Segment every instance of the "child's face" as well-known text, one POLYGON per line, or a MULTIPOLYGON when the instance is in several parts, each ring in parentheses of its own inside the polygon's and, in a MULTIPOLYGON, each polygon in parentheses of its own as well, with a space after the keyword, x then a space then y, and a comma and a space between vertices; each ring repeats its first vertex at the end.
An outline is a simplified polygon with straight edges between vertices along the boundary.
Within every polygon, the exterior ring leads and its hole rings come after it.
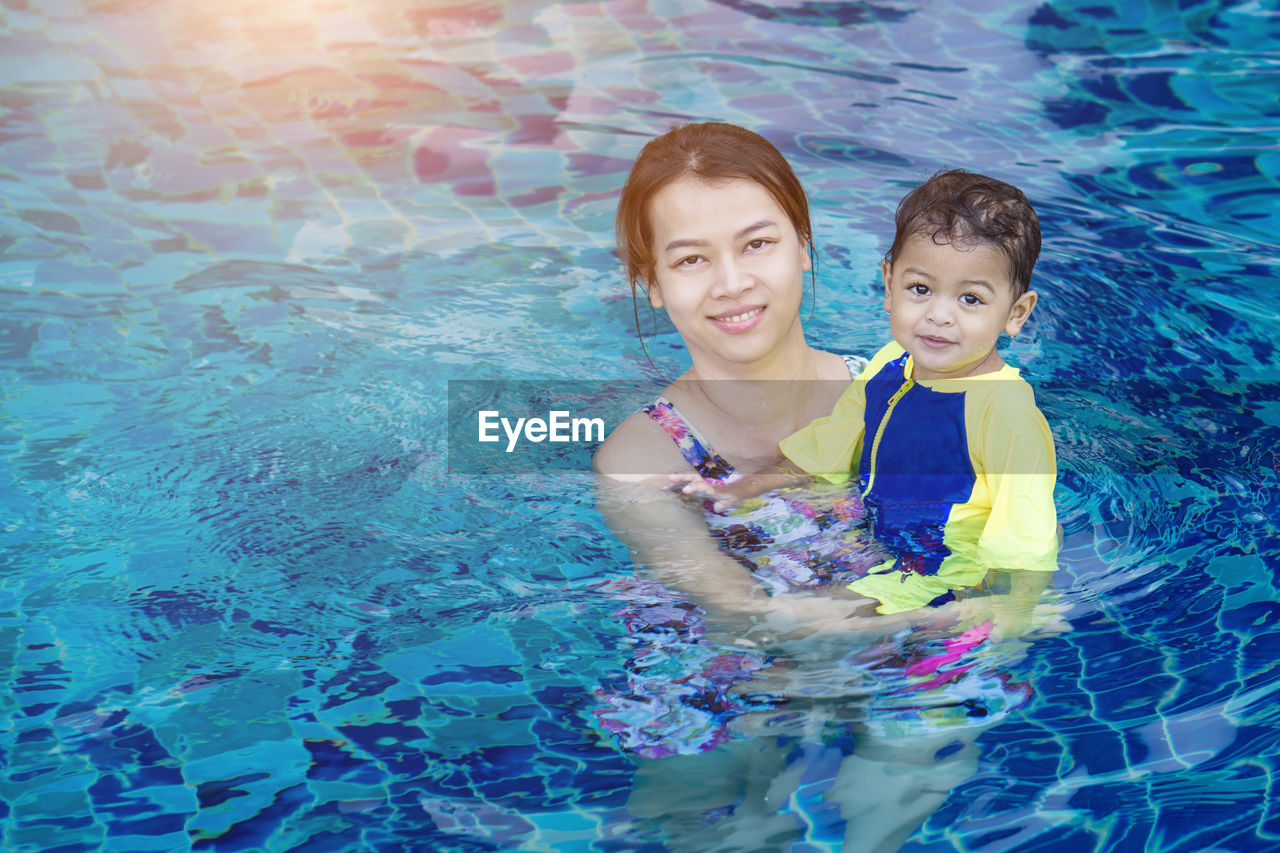
POLYGON ((885 308, 890 314, 891 335, 913 357, 915 379, 956 378, 992 372, 1004 365, 995 347, 1001 332, 1017 335, 1038 299, 1034 291, 1027 291, 1015 300, 1007 261, 995 247, 987 244, 968 245, 936 244, 927 234, 910 237, 891 267, 886 261, 881 267, 885 285, 885 308))

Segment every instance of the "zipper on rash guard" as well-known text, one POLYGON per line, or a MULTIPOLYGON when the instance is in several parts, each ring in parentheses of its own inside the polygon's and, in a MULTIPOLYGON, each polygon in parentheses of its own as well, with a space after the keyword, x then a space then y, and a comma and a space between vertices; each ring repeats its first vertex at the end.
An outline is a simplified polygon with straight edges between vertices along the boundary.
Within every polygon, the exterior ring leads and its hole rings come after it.
POLYGON ((874 437, 870 453, 870 460, 867 488, 860 494, 864 500, 870 493, 874 483, 879 445, 886 426, 895 406, 900 400, 914 385, 914 380, 908 376, 901 386, 888 401, 885 413, 881 420, 874 437))

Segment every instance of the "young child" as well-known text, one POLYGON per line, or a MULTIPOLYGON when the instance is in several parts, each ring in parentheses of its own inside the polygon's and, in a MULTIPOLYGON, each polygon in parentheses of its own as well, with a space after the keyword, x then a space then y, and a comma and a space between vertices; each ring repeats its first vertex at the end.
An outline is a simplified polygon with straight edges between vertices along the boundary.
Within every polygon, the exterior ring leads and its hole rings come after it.
POLYGON ((1021 191, 1009 184, 960 169, 938 173, 904 197, 897 210, 895 239, 881 266, 893 342, 882 348, 838 401, 831 415, 817 420, 780 442, 783 453, 806 472, 840 483, 855 475, 876 539, 897 555, 848 587, 879 602, 878 612, 888 614, 951 601, 959 591, 982 583, 990 569, 1054 570, 1059 530, 1053 501, 1056 467, 1053 440, 1028 384, 1002 360, 996 347, 1000 334, 1018 335, 1036 303, 1038 294, 1028 287, 1040 246, 1039 219, 1021 191))

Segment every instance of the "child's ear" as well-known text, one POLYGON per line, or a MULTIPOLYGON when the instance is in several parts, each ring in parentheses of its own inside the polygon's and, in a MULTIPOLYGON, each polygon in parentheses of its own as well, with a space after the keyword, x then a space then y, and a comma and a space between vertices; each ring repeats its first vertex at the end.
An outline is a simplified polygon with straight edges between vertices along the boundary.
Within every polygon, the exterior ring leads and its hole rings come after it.
POLYGON ((881 270, 885 293, 884 298, 884 308, 886 312, 891 312, 891 292, 890 287, 892 268, 891 264, 888 259, 882 260, 881 270))
POLYGON ((1016 337, 1030 315, 1038 299, 1036 291, 1028 290, 1017 299, 1012 306, 1006 322, 1005 331, 1012 337, 1016 337))

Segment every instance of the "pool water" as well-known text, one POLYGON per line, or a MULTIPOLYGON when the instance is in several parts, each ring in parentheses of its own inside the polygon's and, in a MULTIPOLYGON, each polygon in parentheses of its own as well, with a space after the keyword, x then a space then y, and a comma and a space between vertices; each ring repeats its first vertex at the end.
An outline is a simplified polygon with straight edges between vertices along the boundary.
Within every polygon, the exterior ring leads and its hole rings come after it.
MULTIPOLYGON (((1280 601, 1277 593, 1280 408, 1273 370, 1280 341, 1280 12, 1269 2, 935 4, 734 0, 418 3, 299 0, 265 6, 148 0, 7 0, 0 8, 0 526, 0 647, 4 670, 0 846, 7 850, 675 850, 732 823, 732 803, 681 826, 639 813, 635 792, 688 757, 644 759, 601 726, 601 693, 624 685, 635 653, 611 587, 635 570, 595 510, 589 473, 567 466, 477 473, 449 468, 449 381, 639 379, 655 382, 682 369, 680 340, 658 318, 642 353, 611 240, 615 193, 643 141, 676 122, 725 119, 755 128, 781 147, 810 191, 821 263, 807 333, 817 347, 869 355, 886 339, 875 274, 903 190, 941 166, 964 166, 1018 183, 1038 207, 1045 232, 1035 317, 1006 354, 1034 384, 1058 443, 1064 550, 1055 586, 1072 630, 1016 645, 992 669, 1025 697, 975 736, 970 765, 946 786, 903 850, 1269 850, 1280 846, 1272 778, 1280 758, 1280 601)), ((798 829, 797 850, 835 849, 845 825, 824 798, 840 767, 819 711, 799 708, 785 733, 806 774, 780 816, 798 829)), ((727 750, 762 739, 743 732, 727 750)))

